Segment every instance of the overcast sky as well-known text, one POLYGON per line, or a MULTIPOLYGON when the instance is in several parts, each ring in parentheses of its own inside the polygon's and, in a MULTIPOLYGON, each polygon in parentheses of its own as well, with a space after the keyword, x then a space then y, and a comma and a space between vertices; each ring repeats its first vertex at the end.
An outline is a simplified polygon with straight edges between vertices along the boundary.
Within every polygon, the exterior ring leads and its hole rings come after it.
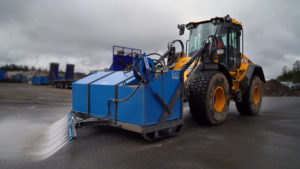
POLYGON ((60 62, 60 69, 65 69, 65 63, 75 64, 75 71, 86 72, 90 70, 108 67, 112 61, 112 45, 118 45, 139 48, 146 52, 164 52, 168 42, 179 38, 185 41, 188 36, 179 37, 178 33, 177 24, 204 20, 228 14, 242 23, 244 27, 245 53, 252 61, 263 66, 267 79, 276 78, 281 72, 284 65, 290 66, 296 59, 300 60, 300 0, 251 0, 245 1, 235 0, 160 0, 55 0, 0 0, 0 65, 13 63, 39 67, 48 68, 50 62, 60 62))

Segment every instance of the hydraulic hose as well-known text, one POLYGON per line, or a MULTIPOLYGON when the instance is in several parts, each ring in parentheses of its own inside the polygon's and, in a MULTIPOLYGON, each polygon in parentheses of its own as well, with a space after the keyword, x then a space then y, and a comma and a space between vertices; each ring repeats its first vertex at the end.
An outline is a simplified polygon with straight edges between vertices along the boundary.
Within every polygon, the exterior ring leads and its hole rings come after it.
POLYGON ((172 47, 174 44, 174 43, 179 42, 181 46, 182 50, 182 54, 184 51, 184 45, 182 41, 178 39, 176 40, 171 41, 173 42, 169 42, 167 46, 168 46, 168 50, 158 59, 158 62, 164 61, 165 58, 170 54, 172 47))
POLYGON ((118 100, 116 99, 115 101, 113 98, 113 102, 123 102, 127 100, 134 95, 141 85, 143 81, 142 79, 138 84, 134 91, 129 95, 125 98, 118 100))
MULTIPOLYGON (((154 59, 151 60, 155 61, 155 66, 159 63, 163 66, 165 66, 165 64, 164 60, 154 59)), ((158 53, 151 53, 146 55, 147 56, 156 55, 160 56, 161 59, 162 55, 158 53)))
MULTIPOLYGON (((140 78, 141 76, 141 81, 139 82, 137 86, 134 90, 134 91, 130 93, 127 97, 119 100, 117 99, 109 99, 107 103, 108 113, 107 117, 108 116, 110 115, 110 103, 112 102, 116 103, 115 102, 117 103, 126 101, 133 96, 140 87, 141 86, 143 82, 147 84, 147 82, 141 75, 140 78)), ((149 75, 147 74, 144 76, 146 77, 149 75)))
POLYGON ((182 72, 180 73, 182 73, 187 70, 190 65, 199 57, 205 52, 207 47, 208 47, 209 43, 210 42, 205 42, 203 47, 200 49, 195 53, 193 55, 189 61, 184 65, 182 67, 180 71, 182 72))
MULTIPOLYGON (((217 39, 215 35, 210 35, 204 43, 202 48, 197 51, 197 52, 193 54, 190 60, 182 67, 180 71, 182 72, 186 71, 191 64, 198 58, 203 55, 203 54, 212 42, 212 47, 212 48, 216 49, 217 45, 217 39), (210 44, 209 38, 210 39, 212 39, 212 41, 210 44)), ((193 69, 197 66, 195 65, 194 64, 193 69)), ((199 60, 198 59, 196 64, 197 64, 199 60)))
POLYGON ((184 50, 184 45, 182 41, 178 39, 174 40, 172 42, 168 43, 168 48, 172 47, 175 42, 179 42, 181 46, 182 51, 181 51, 183 54, 184 50))
POLYGON ((147 54, 146 56, 157 55, 161 57, 162 57, 162 55, 158 53, 149 53, 151 54, 147 54))

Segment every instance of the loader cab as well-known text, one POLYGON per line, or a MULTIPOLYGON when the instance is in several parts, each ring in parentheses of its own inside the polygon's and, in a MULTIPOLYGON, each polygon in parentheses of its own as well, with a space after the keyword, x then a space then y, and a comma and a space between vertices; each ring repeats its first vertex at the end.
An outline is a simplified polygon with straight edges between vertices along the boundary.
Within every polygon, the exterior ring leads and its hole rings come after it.
POLYGON ((191 56, 198 50, 203 46, 205 40, 211 35, 215 35, 217 39, 217 48, 216 53, 217 55, 214 61, 219 63, 225 66, 228 70, 233 71, 239 68, 241 63, 241 56, 242 52, 241 51, 243 47, 242 29, 242 25, 238 22, 228 16, 222 18, 214 18, 210 20, 201 22, 192 22, 186 25, 186 27, 190 32, 189 37, 189 41, 188 56, 191 56))

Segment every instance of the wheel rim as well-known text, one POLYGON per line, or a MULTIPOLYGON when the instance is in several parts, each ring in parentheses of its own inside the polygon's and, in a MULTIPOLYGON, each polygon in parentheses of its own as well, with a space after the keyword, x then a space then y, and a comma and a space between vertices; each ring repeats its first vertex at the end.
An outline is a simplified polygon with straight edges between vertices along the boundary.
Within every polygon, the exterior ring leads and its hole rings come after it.
POLYGON ((225 95, 224 90, 222 86, 218 86, 214 91, 213 102, 214 109, 218 112, 222 112, 225 106, 225 95))
POLYGON ((253 92, 253 101, 256 106, 259 102, 260 100, 260 90, 258 85, 255 85, 253 92))

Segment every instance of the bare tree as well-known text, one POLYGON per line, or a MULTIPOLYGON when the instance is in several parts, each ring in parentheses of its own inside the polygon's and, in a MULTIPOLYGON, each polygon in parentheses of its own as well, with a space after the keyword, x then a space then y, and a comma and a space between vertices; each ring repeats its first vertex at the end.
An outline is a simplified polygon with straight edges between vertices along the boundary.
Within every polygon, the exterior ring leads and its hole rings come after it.
POLYGON ((282 70, 282 75, 284 75, 288 73, 288 69, 287 66, 284 66, 282 70))
POLYGON ((299 72, 300 70, 300 62, 298 59, 293 65, 293 71, 295 72, 299 72))

